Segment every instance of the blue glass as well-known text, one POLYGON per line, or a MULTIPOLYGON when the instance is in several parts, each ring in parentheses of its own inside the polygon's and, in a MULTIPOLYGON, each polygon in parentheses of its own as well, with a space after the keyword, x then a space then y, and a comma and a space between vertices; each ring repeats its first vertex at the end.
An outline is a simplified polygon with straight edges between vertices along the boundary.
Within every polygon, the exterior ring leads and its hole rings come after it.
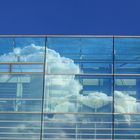
POLYGON ((6 140, 7 139, 31 139, 29 138, 36 139, 40 140, 41 118, 42 106, 43 86, 44 88, 43 81, 44 64, 45 46, 45 38, 0 38, 0 139, 6 140))
POLYGON ((41 46, 45 46, 45 38, 41 37, 18 37, 14 38, 15 40, 15 46, 18 47, 23 48, 30 45, 41 46))
POLYGON ((86 113, 78 114, 70 114, 64 113, 66 114, 61 114, 57 113, 59 114, 45 114, 44 117, 44 127, 43 136, 44 138, 53 139, 93 139, 99 139, 103 138, 106 139, 110 139, 113 137, 111 136, 112 130, 112 122, 111 124, 112 119, 110 115, 106 115, 90 114, 86 113))
POLYGON ((29 138, 37 139, 39 140, 40 134, 40 115, 36 114, 29 114, 27 115, 26 113, 20 114, 17 113, 19 112, 15 112, 14 114, 1 113, 0 118, 0 134, 1 132, 0 138, 3 139, 31 139, 29 138))
POLYGON ((14 64, 12 67, 12 72, 43 72, 43 61, 42 64, 38 63, 34 64, 14 64))
POLYGON ((0 67, 0 72, 9 72, 9 65, 7 64, 1 64, 0 67))
POLYGON ((12 51, 13 42, 13 38, 11 37, 12 38, 4 37, 2 38, 0 38, 0 55, 5 54, 6 54, 12 51))
POLYGON ((45 38, 41 37, 26 37, 4 38, 0 38, 0 120, 0 139, 31 139, 38 140, 42 138, 47 140, 62 139, 66 140, 71 139, 71 140, 78 139, 76 140, 104 139, 108 140, 115 139, 140 139, 140 85, 139 65, 140 59, 140 38, 115 38, 113 43, 113 38, 83 37, 58 37, 45 38))
POLYGON ((115 52, 116 60, 133 60, 135 61, 140 60, 139 56, 140 54, 140 45, 139 47, 140 43, 140 39, 138 38, 115 38, 115 43, 114 41, 115 47, 115 52))
POLYGON ((113 83, 112 74, 113 57, 112 54, 113 50, 112 46, 113 46, 112 38, 63 38, 59 37, 53 38, 49 37, 47 41, 46 70, 47 72, 45 76, 45 91, 44 110, 43 133, 43 137, 49 139, 69 139, 110 139, 112 138, 112 94, 112 87, 113 83))
POLYGON ((115 139, 140 139, 140 127, 139 118, 139 114, 132 113, 134 114, 126 114, 122 116, 122 114, 115 115, 115 120, 114 124, 115 123, 114 127, 115 139))
MULTIPOLYGON (((101 73, 101 74, 108 73, 112 73, 112 54, 113 50, 112 46, 113 46, 112 38, 85 38, 80 37, 72 38, 68 38, 55 37, 51 38, 48 38, 47 41, 47 45, 48 49, 53 50, 59 55, 59 56, 64 57, 63 62, 60 61, 59 64, 68 64, 70 60, 69 60, 70 59, 76 64, 78 65, 80 69, 80 73, 98 74, 101 73), (66 59, 64 58, 70 58, 67 60, 68 59, 66 59)), ((59 62, 51 58, 50 61, 50 62, 48 65, 48 70, 50 66, 49 64, 51 63, 54 64, 59 62)), ((56 71, 58 72, 48 72, 51 74, 65 74, 65 72, 60 73, 60 72, 56 71)), ((73 71, 71 71, 71 74, 77 74, 73 71)))
POLYGON ((115 52, 115 56, 114 54, 115 60, 114 62, 115 66, 115 74, 120 74, 122 75, 115 76, 115 80, 114 87, 115 85, 114 98, 114 109, 115 113, 116 113, 114 117, 115 121, 114 131, 115 135, 115 139, 140 139, 140 126, 139 122, 140 114, 140 94, 139 96, 140 90, 140 76, 139 78, 140 70, 140 43, 140 39, 138 38, 115 38, 114 44, 115 52))
POLYGON ((75 77, 72 75, 46 75, 46 80, 45 97, 44 110, 48 112, 98 112, 111 112, 112 108, 112 88, 111 84, 112 82, 112 78, 110 77, 92 76, 80 75, 76 75, 75 77))
POLYGON ((94 57, 96 57, 93 55, 96 55, 97 58, 95 59, 102 59, 98 57, 100 56, 101 55, 105 56, 106 54, 106 59, 112 59, 112 43, 112 38, 81 38, 83 37, 69 38, 54 37, 52 38, 48 38, 47 45, 48 43, 48 48, 50 48, 57 51, 58 52, 62 55, 64 56, 69 55, 78 55, 78 56, 82 55, 89 56, 87 55, 92 55, 91 58, 94 57), (97 56, 98 54, 99 56, 97 56))
POLYGON ((139 96, 140 88, 140 77, 134 76, 116 76, 115 79, 115 90, 118 91, 122 92, 125 96, 126 95, 136 98, 136 100, 140 100, 140 94, 139 96))
POLYGON ((139 66, 140 60, 140 39, 138 38, 115 38, 114 44, 115 48, 115 73, 130 74, 139 74, 140 72, 139 66))

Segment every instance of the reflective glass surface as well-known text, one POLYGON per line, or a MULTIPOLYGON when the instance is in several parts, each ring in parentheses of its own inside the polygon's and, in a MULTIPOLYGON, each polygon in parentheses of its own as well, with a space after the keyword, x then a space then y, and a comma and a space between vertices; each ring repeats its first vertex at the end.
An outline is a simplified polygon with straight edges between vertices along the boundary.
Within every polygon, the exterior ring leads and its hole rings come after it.
POLYGON ((32 139, 36 140, 36 139, 40 140, 41 117, 42 106, 43 84, 43 79, 44 59, 45 49, 44 42, 44 38, 0 38, 0 139, 3 140, 12 139, 10 140, 16 139, 20 140, 21 139, 32 139))
POLYGON ((24 140, 28 139, 39 140, 104 140, 129 140, 140 139, 140 73, 140 38, 114 37, 84 37, 80 36, 66 37, 55 36, 37 37, 15 37, 1 37, 0 40, 0 140, 24 140))
POLYGON ((139 96, 140 90, 140 42, 140 38, 116 38, 114 39, 115 53, 115 57, 114 64, 115 74, 118 74, 118 76, 115 76, 114 89, 115 90, 114 95, 114 110, 116 114, 114 116, 114 121, 115 125, 114 126, 114 130, 115 138, 118 139, 140 139, 140 94, 139 96))

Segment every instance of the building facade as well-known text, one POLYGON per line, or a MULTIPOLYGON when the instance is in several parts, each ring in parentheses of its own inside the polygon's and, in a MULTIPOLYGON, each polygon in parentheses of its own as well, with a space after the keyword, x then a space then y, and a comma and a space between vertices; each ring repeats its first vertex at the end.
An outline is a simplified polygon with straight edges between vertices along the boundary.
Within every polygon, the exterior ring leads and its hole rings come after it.
POLYGON ((140 139, 140 57, 140 37, 98 36, 54 36, 1 36, 0 39, 0 140, 24 140, 28 139, 37 140, 129 140, 140 139))

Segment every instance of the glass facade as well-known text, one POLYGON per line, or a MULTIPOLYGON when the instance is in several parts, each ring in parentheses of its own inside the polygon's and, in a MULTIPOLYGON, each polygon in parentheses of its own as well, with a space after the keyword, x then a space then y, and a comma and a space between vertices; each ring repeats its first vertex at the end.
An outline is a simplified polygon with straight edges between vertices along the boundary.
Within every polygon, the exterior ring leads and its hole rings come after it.
POLYGON ((71 36, 72 37, 64 36, 28 37, 20 37, 1 37, 0 40, 0 140, 31 140, 89 140, 129 140, 140 139, 140 88, 140 37, 98 37, 90 36, 85 37, 71 36))

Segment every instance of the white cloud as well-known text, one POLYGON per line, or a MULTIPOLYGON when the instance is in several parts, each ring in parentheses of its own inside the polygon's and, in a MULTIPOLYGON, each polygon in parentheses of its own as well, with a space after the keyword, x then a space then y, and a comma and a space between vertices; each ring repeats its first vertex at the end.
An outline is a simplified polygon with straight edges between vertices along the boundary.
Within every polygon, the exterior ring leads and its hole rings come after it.
POLYGON ((114 95, 115 105, 114 103, 115 108, 115 112, 118 113, 124 113, 125 120, 129 122, 131 121, 131 115, 129 115, 129 113, 136 113, 138 111, 137 108, 138 105, 136 101, 136 98, 133 97, 124 93, 119 91, 115 91, 114 95), (126 112, 126 114, 128 113, 128 115, 125 115, 126 112))
POLYGON ((87 96, 81 96, 79 99, 81 103, 92 108, 97 109, 102 107, 110 103, 112 99, 112 97, 108 96, 104 93, 96 92, 92 92, 94 93, 91 93, 87 96))

